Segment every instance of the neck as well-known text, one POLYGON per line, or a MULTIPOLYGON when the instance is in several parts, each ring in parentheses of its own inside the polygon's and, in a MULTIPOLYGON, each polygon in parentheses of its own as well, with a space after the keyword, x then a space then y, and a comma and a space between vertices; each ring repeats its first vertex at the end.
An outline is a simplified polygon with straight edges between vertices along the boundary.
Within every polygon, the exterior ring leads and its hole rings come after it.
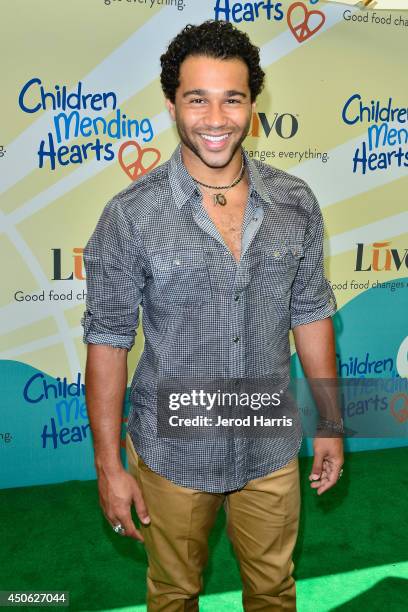
POLYGON ((202 161, 198 156, 182 143, 181 146, 181 151, 183 162, 187 170, 192 177, 204 183, 215 186, 220 185, 225 185, 229 184, 236 179, 240 171, 242 163, 242 152, 241 148, 238 149, 231 160, 226 166, 218 168, 209 166, 202 161))

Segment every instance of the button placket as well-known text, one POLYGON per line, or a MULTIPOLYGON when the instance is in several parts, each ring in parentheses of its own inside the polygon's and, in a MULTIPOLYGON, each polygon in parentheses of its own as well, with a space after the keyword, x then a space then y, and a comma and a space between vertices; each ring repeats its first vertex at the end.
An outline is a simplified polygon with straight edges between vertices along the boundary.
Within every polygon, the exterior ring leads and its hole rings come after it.
POLYGON ((245 288, 248 281, 247 276, 247 271, 246 266, 248 265, 246 259, 241 260, 237 270, 233 292, 233 303, 231 312, 232 334, 232 348, 231 352, 232 360, 230 374, 232 377, 240 378, 244 376, 244 363, 243 338, 244 328, 245 288))
POLYGON ((243 226, 241 245, 242 247, 241 257, 242 259, 250 245, 258 232, 264 216, 264 211, 262 207, 253 205, 252 209, 247 218, 247 215, 245 215, 243 226))

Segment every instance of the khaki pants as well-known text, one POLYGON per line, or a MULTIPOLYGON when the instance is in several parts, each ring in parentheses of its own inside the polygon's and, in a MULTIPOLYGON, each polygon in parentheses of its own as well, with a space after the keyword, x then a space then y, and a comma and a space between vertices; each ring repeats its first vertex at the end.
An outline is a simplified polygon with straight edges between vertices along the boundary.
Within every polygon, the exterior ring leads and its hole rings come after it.
POLYGON ((266 476, 252 480, 241 490, 225 494, 209 493, 179 486, 150 470, 136 452, 130 437, 126 433, 126 447, 129 471, 135 478, 141 488, 151 520, 148 526, 141 525, 148 560, 147 583, 147 608, 149 612, 198 612, 198 597, 203 585, 202 572, 208 560, 208 537, 220 506, 224 503, 227 519, 227 531, 239 563, 243 587, 243 607, 246 612, 296 612, 296 588, 292 573, 294 568, 292 553, 297 539, 300 505, 299 471, 298 456, 284 467, 266 476))

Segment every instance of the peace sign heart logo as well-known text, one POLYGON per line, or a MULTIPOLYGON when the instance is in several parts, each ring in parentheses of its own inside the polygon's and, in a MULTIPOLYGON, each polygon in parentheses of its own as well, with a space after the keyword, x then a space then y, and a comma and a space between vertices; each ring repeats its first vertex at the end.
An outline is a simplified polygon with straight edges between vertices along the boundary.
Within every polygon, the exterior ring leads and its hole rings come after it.
POLYGON ((132 181, 134 181, 146 174, 151 170, 159 163, 161 156, 160 151, 157 149, 148 147, 142 148, 137 141, 131 140, 123 143, 120 148, 118 154, 119 164, 132 181), (127 158, 126 163, 124 159, 125 154, 127 158))
POLYGON ((289 7, 287 15, 287 21, 291 31, 299 43, 303 42, 315 34, 323 25, 326 19, 324 13, 318 10, 308 10, 307 6, 302 2, 296 2, 289 7))

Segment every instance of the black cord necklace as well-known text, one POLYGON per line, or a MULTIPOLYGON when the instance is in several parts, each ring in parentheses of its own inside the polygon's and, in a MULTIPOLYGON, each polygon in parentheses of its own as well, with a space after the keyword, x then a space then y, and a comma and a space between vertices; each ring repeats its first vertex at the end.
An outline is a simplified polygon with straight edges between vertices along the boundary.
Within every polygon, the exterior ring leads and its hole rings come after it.
POLYGON ((244 162, 244 158, 242 158, 242 162, 241 167, 239 174, 233 181, 230 185, 224 186, 214 186, 208 185, 192 177, 194 181, 203 187, 207 189, 212 191, 213 199, 214 204, 224 206, 227 204, 227 199, 225 195, 228 191, 240 183, 244 176, 245 169, 244 162), (219 193, 220 190, 225 190, 224 193, 219 193), (218 193, 213 193, 215 189, 218 193))

